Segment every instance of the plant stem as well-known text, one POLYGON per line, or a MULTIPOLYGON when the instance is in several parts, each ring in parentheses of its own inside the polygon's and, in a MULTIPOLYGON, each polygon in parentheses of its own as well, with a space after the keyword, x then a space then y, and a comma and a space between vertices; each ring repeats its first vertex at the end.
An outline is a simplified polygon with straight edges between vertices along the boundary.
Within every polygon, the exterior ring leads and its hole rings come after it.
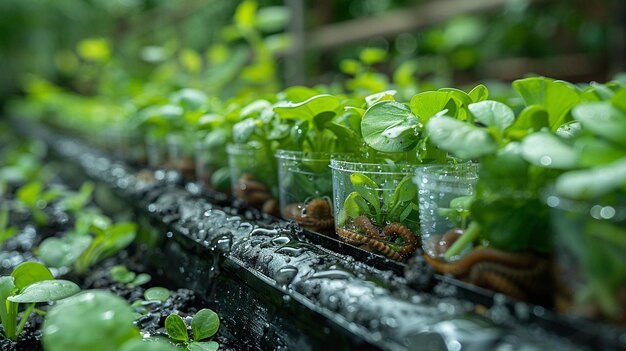
POLYGON ((467 229, 452 245, 444 254, 444 259, 448 260, 464 251, 469 245, 477 239, 481 231, 480 225, 476 221, 472 221, 469 225, 467 229))
POLYGON ((25 325, 25 324, 33 310, 35 305, 36 304, 32 303, 30 304, 29 304, 26 310, 22 313, 22 317, 16 333, 16 337, 20 335, 25 325))

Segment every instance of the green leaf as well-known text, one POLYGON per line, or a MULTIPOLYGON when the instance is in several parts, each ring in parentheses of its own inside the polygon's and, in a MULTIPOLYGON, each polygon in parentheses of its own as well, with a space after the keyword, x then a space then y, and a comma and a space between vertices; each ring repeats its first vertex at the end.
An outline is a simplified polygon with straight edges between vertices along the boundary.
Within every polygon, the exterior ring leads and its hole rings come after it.
POLYGON ((556 81, 552 79, 543 77, 535 77, 513 81, 513 87, 522 98, 527 106, 534 105, 540 105, 545 107, 548 112, 549 120, 549 124, 552 131, 556 131, 561 125, 568 121, 570 111, 580 100, 580 92, 576 87, 569 83, 562 81, 556 81))
POLYGON ((309 122, 305 121, 301 121, 301 122, 291 127, 291 137, 295 144, 296 145, 301 148, 305 140, 308 133, 309 127, 309 122))
POLYGON ((165 342, 155 340, 133 339, 123 344, 119 351, 175 351, 179 349, 165 342))
POLYGON ((135 273, 130 271, 124 266, 120 265, 116 265, 110 269, 110 273, 113 280, 120 283, 129 283, 133 281, 136 277, 135 273))
POLYGON ((30 207, 35 207, 43 188, 43 184, 40 182, 30 182, 19 188, 16 193, 16 198, 21 202, 30 207))
POLYGON ((164 302, 170 297, 170 293, 168 289, 161 287, 153 287, 148 289, 144 292, 144 296, 146 300, 155 301, 159 301, 164 302))
POLYGON ((511 129, 517 130, 534 131, 538 131, 542 128, 549 127, 548 116, 548 111, 542 106, 536 105, 532 105, 523 109, 513 124, 511 129))
POLYGON ((240 121, 233 126, 233 142, 240 144, 246 143, 254 132, 256 128, 260 126, 260 122, 258 120, 251 118, 240 121))
POLYGON ((325 111, 327 112, 322 112, 316 115, 313 119, 313 123, 318 130, 323 130, 328 122, 330 122, 336 115, 337 114, 333 111, 325 111))
POLYGON ((67 267, 73 264, 91 244, 92 238, 88 236, 66 236, 62 238, 51 237, 44 240, 39 247, 38 256, 45 265, 52 267, 67 267))
POLYGON ((484 124, 488 127, 496 128, 501 131, 503 131, 513 124, 515 120, 514 112, 506 105, 496 101, 487 100, 471 104, 467 106, 476 119, 484 124))
POLYGON ((387 55, 387 51, 383 49, 374 47, 365 47, 360 53, 359 57, 362 62, 367 65, 370 65, 382 62, 386 59, 387 55))
POLYGON ((389 212, 410 201, 414 201, 417 197, 417 188, 415 184, 412 180, 412 175, 409 175, 400 181, 396 187, 390 200, 388 200, 385 204, 389 212))
POLYGON ((291 119, 312 120, 315 116, 320 114, 323 112, 334 112, 340 107, 340 101, 336 96, 325 94, 320 94, 299 103, 292 103, 290 102, 274 107, 274 111, 283 119, 291 119))
POLYGON ((256 18, 256 22, 255 24, 257 28, 265 32, 275 32, 285 28, 289 21, 291 17, 289 9, 283 6, 267 6, 259 9, 256 18))
POLYGON ((554 134, 547 132, 539 132, 527 136, 522 142, 522 155, 526 161, 545 168, 562 169, 570 169, 578 166, 578 156, 572 147, 566 144, 554 134))
POLYGON ((191 323, 191 327, 194 335, 194 341, 199 341, 211 337, 216 334, 219 328, 220 322, 218 315, 213 311, 209 309, 202 309, 196 313, 192 319, 191 323))
MULTIPOLYGON (((370 107, 377 103, 381 101, 395 101, 394 95, 395 96, 397 92, 394 90, 389 90, 378 93, 369 95, 365 97, 366 104, 369 108, 370 107)), ((354 107, 346 107, 346 109, 350 108, 359 110, 361 110, 354 107)))
POLYGON ((619 109, 624 113, 626 113, 626 87, 622 88, 616 92, 611 101, 612 104, 619 109))
POLYGON ((211 341, 207 342, 193 342, 188 344, 187 346, 187 350, 190 351, 217 351, 219 347, 218 343, 214 341, 211 341))
POLYGON ((171 99, 173 102, 183 107, 185 111, 195 111, 200 109, 207 104, 208 100, 208 96, 203 92, 199 90, 195 89, 186 88, 172 94, 171 99))
POLYGON ((293 86, 285 89, 282 93, 281 100, 283 100, 295 102, 299 102, 304 101, 313 97, 320 94, 317 90, 304 86, 293 86))
POLYGON ((483 129, 469 125, 470 124, 445 116, 439 116, 430 120, 426 126, 426 131, 432 143, 441 149, 445 150, 452 153, 456 156, 463 159, 470 159, 494 153, 497 149, 497 143, 489 133, 483 129))
POLYGON ((607 165, 589 169, 567 172, 556 179, 555 190, 560 195, 576 199, 585 199, 598 197, 612 192, 626 185, 626 157, 607 165))
POLYGON ((370 204, 373 208, 375 213, 380 213, 380 203, 378 191, 379 186, 375 182, 365 175, 360 173, 352 173, 350 176, 350 180, 357 193, 370 204))
POLYGON ((143 273, 139 274, 136 277, 129 285, 133 287, 139 286, 149 282, 152 278, 149 274, 143 273))
POLYGON ((583 127, 595 135, 605 138, 626 147, 626 113, 606 102, 597 102, 582 104, 577 106, 573 109, 572 113, 575 119, 581 123, 583 127))
POLYGON ((35 303, 55 301, 66 298, 75 294, 80 291, 80 288, 73 282, 65 280, 45 280, 43 281, 36 282, 27 286, 18 294, 8 298, 9 301, 19 303, 35 303))
POLYGON ((455 95, 460 95, 453 91, 428 91, 415 95, 411 100, 410 105, 412 113, 419 118, 422 123, 425 123, 445 109, 448 109, 447 115, 454 116, 457 114, 457 105, 453 97, 455 95))
POLYGON ((0 321, 3 327, 5 336, 10 339, 15 339, 17 335, 16 334, 16 317, 17 311, 11 311, 12 307, 7 301, 7 300, 15 290, 14 277, 10 276, 0 276, 0 321))
POLYGON ((396 102, 388 101, 384 101, 374 105, 368 109, 363 117, 361 124, 362 135, 366 143, 373 148, 379 151, 388 152, 402 152, 407 151, 414 147, 418 142, 417 131, 420 126, 419 122, 411 112, 410 109, 403 104, 396 102))
POLYGON ((186 342, 189 341, 188 333, 187 332, 187 328, 182 318, 175 314, 170 314, 165 321, 165 328, 168 335, 173 340, 186 342))
POLYGON ((363 198, 356 192, 351 192, 348 196, 344 201, 343 206, 340 212, 339 221, 340 225, 344 225, 346 221, 350 218, 356 218, 363 213, 368 213, 370 212, 367 204, 363 198))
POLYGON ((333 133, 343 143, 349 143, 356 148, 358 148, 358 144, 360 139, 357 133, 351 129, 343 125, 332 122, 329 123, 327 123, 325 127, 333 133))
MULTIPOLYGON (((118 351, 122 345, 132 339, 141 339, 139 332, 133 325, 135 315, 129 304, 123 299, 107 291, 93 290, 83 292, 64 300, 52 307, 46 315, 44 324, 42 329, 43 333, 42 343, 46 351, 90 350, 95 351, 118 351)), ((146 348, 141 350, 150 350, 146 348)))
POLYGON ((62 206, 66 209, 73 211, 78 211, 82 209, 90 200, 95 186, 92 182, 86 182, 82 184, 78 193, 68 196, 62 200, 62 206))
POLYGON ((487 87, 482 84, 479 84, 471 90, 468 94, 471 98, 473 102, 478 102, 486 100, 488 97, 488 91, 487 87))
POLYGON ((255 21, 257 8, 258 6, 256 2, 257 1, 247 0, 240 3, 236 9, 234 17, 236 25, 241 28, 247 30, 253 28, 255 21))
POLYGON ((17 289, 22 289, 31 284, 41 281, 49 280, 53 280, 54 277, 48 268, 42 264, 37 262, 24 262, 15 268, 11 274, 11 276, 15 278, 14 284, 17 289))
POLYGON ((591 136, 586 136, 576 140, 573 145, 574 149, 578 156, 580 165, 584 167, 592 167, 599 166, 611 163, 621 158, 626 157, 626 150, 615 147, 615 145, 604 140, 595 138, 591 136))

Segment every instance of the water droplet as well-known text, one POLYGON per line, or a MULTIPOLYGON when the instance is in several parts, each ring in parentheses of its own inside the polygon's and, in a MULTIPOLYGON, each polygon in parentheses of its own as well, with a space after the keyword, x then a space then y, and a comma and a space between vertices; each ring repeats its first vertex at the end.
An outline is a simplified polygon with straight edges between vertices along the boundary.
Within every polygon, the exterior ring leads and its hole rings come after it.
POLYGON ((549 156, 545 155, 541 157, 539 161, 541 165, 546 166, 550 166, 552 163, 552 158, 549 156))

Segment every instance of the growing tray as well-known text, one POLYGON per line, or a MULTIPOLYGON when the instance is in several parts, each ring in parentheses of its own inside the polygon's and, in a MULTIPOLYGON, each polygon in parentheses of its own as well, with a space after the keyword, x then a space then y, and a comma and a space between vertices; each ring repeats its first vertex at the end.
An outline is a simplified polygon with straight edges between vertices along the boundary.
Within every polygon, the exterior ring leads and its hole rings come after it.
POLYGON ((522 303, 446 276, 437 275, 419 260, 401 264, 346 244, 321 234, 301 229, 294 224, 265 216, 254 210, 232 206, 223 195, 204 192, 192 183, 185 184, 175 172, 141 170, 116 159, 94 146, 35 123, 20 121, 14 125, 22 134, 45 141, 55 157, 66 165, 64 177, 79 183, 89 178, 111 194, 99 205, 112 211, 131 206, 142 231, 138 244, 153 248, 145 260, 162 277, 175 287, 185 287, 198 292, 223 320, 223 332, 240 341, 243 350, 312 350, 323 349, 428 350, 546 349, 555 350, 602 349, 613 350, 626 349, 626 330, 584 320, 561 316, 544 307, 522 303))

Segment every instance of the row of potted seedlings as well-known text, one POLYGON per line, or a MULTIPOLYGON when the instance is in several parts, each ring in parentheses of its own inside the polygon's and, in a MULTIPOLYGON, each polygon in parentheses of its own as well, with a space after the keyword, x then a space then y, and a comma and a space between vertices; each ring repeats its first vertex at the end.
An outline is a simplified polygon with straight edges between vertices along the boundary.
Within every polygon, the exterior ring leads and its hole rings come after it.
POLYGON ((158 286, 144 287, 153 279, 148 273, 137 273, 127 268, 130 264, 142 270, 142 263, 130 256, 129 246, 137 236, 137 227, 133 222, 116 221, 102 213, 92 200, 95 185, 86 182, 76 191, 65 186, 55 174, 54 166, 42 162, 45 151, 41 144, 14 141, 12 145, 0 145, 0 205, 0 262, 0 349, 5 350, 53 351, 60 350, 129 351, 136 350, 166 351, 171 350, 217 350, 220 345, 212 339, 219 327, 219 316, 209 309, 198 309, 198 302, 192 292, 184 289, 173 291, 158 286))
MULTIPOLYGON (((552 305, 562 311, 623 323, 626 319, 625 221, 626 157, 626 89, 623 81, 577 85, 540 76, 513 81, 514 94, 490 101, 488 88, 480 84, 467 92, 452 87, 418 93, 407 102, 396 100, 393 89, 364 97, 337 93, 331 87, 291 87, 277 94, 258 97, 239 97, 223 102, 200 91, 186 88, 155 104, 136 106, 125 122, 125 130, 134 132, 132 140, 145 136, 145 155, 129 155, 133 162, 147 162, 148 166, 173 168, 213 190, 231 193, 238 201, 373 252, 401 262, 422 251, 427 262, 439 272, 528 301, 552 305)), ((137 153, 137 143, 120 148, 137 153)))

